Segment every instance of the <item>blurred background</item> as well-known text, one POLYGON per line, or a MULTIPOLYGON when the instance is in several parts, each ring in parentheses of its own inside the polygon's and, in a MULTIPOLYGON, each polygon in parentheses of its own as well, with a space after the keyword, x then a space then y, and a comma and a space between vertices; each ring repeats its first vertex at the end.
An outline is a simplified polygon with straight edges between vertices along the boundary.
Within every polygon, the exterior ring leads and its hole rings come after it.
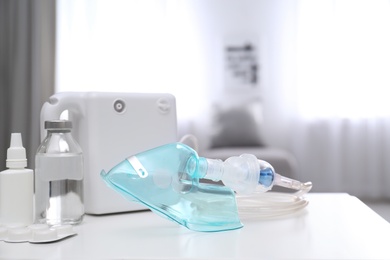
POLYGON ((209 0, 205 1, 189 0, 30 0, 0 0, 0 165, 3 170, 11 132, 21 132, 29 155, 29 166, 33 168, 33 158, 39 143, 39 112, 42 105, 53 93, 61 91, 167 92, 175 95, 177 103, 178 128, 180 135, 191 133, 198 137, 201 149, 207 150, 212 145, 218 125, 215 114, 233 108, 250 106, 256 124, 244 125, 259 134, 261 146, 279 148, 293 155, 297 163, 297 169, 291 177, 304 181, 313 181, 315 192, 346 192, 368 201, 390 201, 390 82, 390 0, 209 0))

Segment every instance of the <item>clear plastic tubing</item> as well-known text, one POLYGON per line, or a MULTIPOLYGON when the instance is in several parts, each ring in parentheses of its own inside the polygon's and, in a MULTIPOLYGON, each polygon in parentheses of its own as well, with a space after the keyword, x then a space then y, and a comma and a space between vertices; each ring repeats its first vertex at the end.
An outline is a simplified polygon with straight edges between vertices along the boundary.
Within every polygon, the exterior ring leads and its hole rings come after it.
POLYGON ((283 176, 275 172, 274 168, 267 162, 262 160, 258 160, 254 155, 244 154, 245 155, 231 157, 224 161, 199 157, 199 178, 209 179, 215 181, 221 181, 227 186, 234 190, 238 193, 237 200, 239 215, 245 218, 270 218, 292 213, 296 212, 304 208, 309 202, 302 196, 311 190, 312 186, 311 182, 302 183, 298 181, 283 176), (294 193, 266 193, 266 191, 271 190, 273 186, 279 186, 298 191, 294 193))
POLYGON ((64 120, 45 121, 45 129, 47 129, 47 135, 39 147, 36 154, 35 201, 35 222, 48 224, 53 226, 57 225, 76 224, 81 223, 84 215, 83 184, 84 175, 83 170, 83 157, 81 148, 71 135, 72 122, 64 120))

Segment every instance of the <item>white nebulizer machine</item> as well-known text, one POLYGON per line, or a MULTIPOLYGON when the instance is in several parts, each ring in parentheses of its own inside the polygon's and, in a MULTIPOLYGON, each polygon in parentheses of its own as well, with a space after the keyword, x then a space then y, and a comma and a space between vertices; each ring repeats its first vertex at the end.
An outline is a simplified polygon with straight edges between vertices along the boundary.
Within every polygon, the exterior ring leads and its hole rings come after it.
POLYGON ((84 158, 84 201, 85 213, 94 214, 101 214, 132 211, 146 209, 144 205, 136 203, 130 203, 107 187, 100 177, 100 170, 110 168, 118 162, 118 158, 125 158, 130 154, 134 154, 151 148, 177 141, 177 130, 176 105, 174 96, 170 94, 109 93, 99 92, 65 92, 53 95, 43 106, 41 112, 41 139, 45 139, 46 133, 44 126, 45 121, 58 120, 67 113, 68 120, 73 122, 72 135, 82 149, 84 158))

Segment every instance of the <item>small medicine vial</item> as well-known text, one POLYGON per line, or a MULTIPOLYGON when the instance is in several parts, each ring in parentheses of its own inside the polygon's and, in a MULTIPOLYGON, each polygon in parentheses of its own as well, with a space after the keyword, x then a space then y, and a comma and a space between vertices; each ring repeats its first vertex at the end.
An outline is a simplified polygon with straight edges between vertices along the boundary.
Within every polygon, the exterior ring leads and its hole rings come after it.
POLYGON ((83 170, 83 156, 82 151, 79 145, 73 138, 71 134, 72 126, 72 122, 67 120, 54 120, 52 121, 45 121, 45 128, 47 131, 47 136, 42 142, 37 151, 35 159, 35 222, 40 223, 44 223, 52 226, 72 224, 72 225, 81 223, 84 215, 83 186, 84 173, 83 170))
POLYGON ((33 180, 34 176, 33 170, 24 168, 27 167, 26 151, 22 144, 22 138, 20 133, 11 133, 11 139, 10 146, 7 153, 6 167, 9 169, 0 172, 0 225, 9 226, 26 226, 32 224, 33 220, 33 192, 34 184, 33 180))

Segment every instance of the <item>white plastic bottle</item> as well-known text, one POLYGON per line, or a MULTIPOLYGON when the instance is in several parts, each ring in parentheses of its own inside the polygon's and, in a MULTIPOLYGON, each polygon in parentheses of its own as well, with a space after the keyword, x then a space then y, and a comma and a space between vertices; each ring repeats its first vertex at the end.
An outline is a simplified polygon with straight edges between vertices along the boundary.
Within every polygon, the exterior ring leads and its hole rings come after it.
POLYGON ((0 225, 19 226, 25 226, 33 224, 33 199, 34 177, 33 170, 24 168, 27 166, 26 151, 22 144, 22 138, 20 133, 12 133, 10 146, 7 153, 6 167, 9 169, 0 172, 0 225))

